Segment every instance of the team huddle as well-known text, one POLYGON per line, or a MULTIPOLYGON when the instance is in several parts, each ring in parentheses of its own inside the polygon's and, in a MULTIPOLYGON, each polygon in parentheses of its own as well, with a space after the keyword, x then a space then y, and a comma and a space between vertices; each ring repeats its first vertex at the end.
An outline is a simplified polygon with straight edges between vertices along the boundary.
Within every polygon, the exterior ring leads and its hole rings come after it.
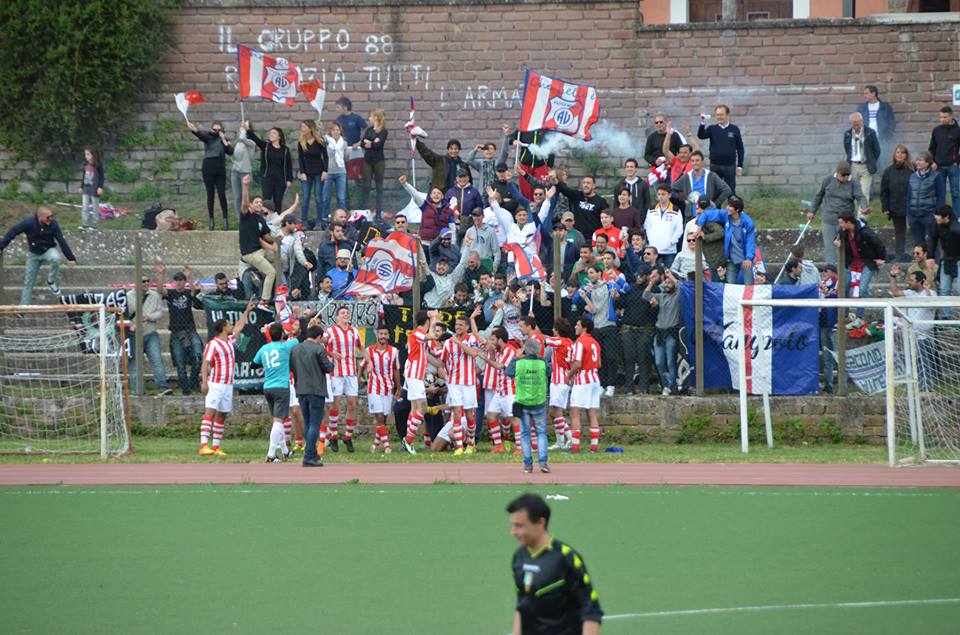
MULTIPOLYGON (((403 449, 416 455, 417 432, 423 433, 425 446, 436 452, 450 450, 456 456, 476 454, 478 436, 477 417, 482 412, 494 454, 524 454, 525 465, 530 462, 530 450, 538 454, 541 470, 547 472, 546 413, 553 419, 556 441, 549 449, 581 452, 581 419, 587 415, 591 451, 598 451, 600 431, 598 413, 602 388, 598 374, 602 353, 592 334, 593 321, 583 316, 573 326, 565 319, 556 319, 552 336, 542 334, 532 316, 520 319, 520 339, 511 339, 504 326, 477 329, 478 312, 456 318, 452 335, 436 311, 418 311, 415 316, 415 327, 407 336, 406 359, 401 373, 399 350, 390 343, 390 333, 384 325, 377 329, 377 342, 365 347, 359 330, 350 324, 350 310, 342 306, 335 314, 336 322, 324 330, 316 315, 303 328, 299 320, 272 323, 263 330, 268 342, 258 350, 252 362, 264 370, 263 394, 273 420, 266 462, 280 462, 302 449, 304 466, 322 465, 324 450, 340 451, 340 416, 345 417, 342 442, 348 452, 354 452, 353 438, 357 427, 357 402, 361 382, 366 382, 368 411, 375 423, 371 452, 392 453, 387 421, 394 414, 403 449), (426 417, 442 417, 443 426, 431 436, 426 417), (511 449, 511 430, 516 447, 511 449), (533 417, 521 416, 526 409, 533 417)), ((223 318, 214 325, 215 336, 206 346, 200 373, 207 406, 201 423, 200 455, 224 455, 221 444, 225 419, 232 409, 235 342, 254 306, 252 302, 235 325, 223 318)))

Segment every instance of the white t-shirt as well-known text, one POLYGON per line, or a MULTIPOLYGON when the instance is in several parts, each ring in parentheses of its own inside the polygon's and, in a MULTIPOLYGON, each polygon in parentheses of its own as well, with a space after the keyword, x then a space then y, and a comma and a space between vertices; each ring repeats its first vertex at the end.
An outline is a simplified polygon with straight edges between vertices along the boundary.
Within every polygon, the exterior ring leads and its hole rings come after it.
MULTIPOLYGON (((914 323, 913 328, 922 338, 927 333, 933 330, 936 311, 934 307, 917 307, 915 308, 905 308, 904 313, 909 320, 914 323)), ((921 291, 915 291, 911 289, 905 289, 902 296, 909 297, 936 297, 937 293, 929 289, 921 291)))
POLYGON ((874 103, 868 103, 868 118, 867 125, 872 129, 879 134, 878 125, 877 121, 880 104, 879 100, 878 102, 874 103))

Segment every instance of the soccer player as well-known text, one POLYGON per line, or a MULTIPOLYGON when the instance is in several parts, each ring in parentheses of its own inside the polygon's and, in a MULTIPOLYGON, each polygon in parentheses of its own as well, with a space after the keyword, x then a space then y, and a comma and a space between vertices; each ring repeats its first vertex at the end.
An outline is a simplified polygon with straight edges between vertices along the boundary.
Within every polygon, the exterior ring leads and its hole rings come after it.
POLYGON ((226 318, 218 319, 213 325, 214 337, 210 339, 205 348, 201 365, 201 391, 205 396, 205 408, 200 427, 200 444, 199 455, 204 456, 214 455, 223 456, 227 454, 220 449, 225 420, 232 409, 235 357, 235 341, 245 326, 250 313, 256 305, 256 300, 251 300, 235 326, 226 318))
POLYGON ((389 343, 390 332, 386 326, 380 326, 377 330, 377 343, 369 346, 364 351, 361 372, 366 371, 368 411, 374 416, 376 424, 374 443, 370 452, 376 452, 381 445, 385 454, 392 453, 386 424, 387 418, 392 412, 394 399, 398 399, 401 386, 399 366, 399 351, 389 343))
POLYGON ((513 577, 517 594, 517 602, 512 631, 513 635, 539 634, 562 635, 600 635, 603 613, 582 556, 570 546, 552 537, 548 528, 551 510, 544 500, 538 494, 526 493, 510 502, 506 509, 511 525, 511 532, 519 546, 512 558, 513 577))
POLYGON ((403 441, 405 450, 411 454, 417 454, 414 445, 417 430, 423 424, 426 405, 426 393, 424 381, 428 362, 440 367, 443 365, 429 353, 428 343, 434 340, 433 327, 440 317, 437 310, 426 311, 420 310, 415 315, 415 328, 407 338, 407 358, 404 369, 405 385, 411 408, 407 421, 406 434, 403 441))
POLYGON ((582 316, 576 323, 575 331, 577 338, 570 355, 570 367, 567 373, 567 383, 573 383, 570 394, 570 414, 572 430, 571 452, 580 453, 581 425, 581 414, 585 409, 590 423, 590 452, 598 452, 598 447, 600 430, 598 416, 602 387, 600 383, 598 371, 601 363, 601 348, 591 334, 593 330, 593 320, 582 316))
POLYGON ((276 450, 281 450, 284 458, 290 458, 294 452, 288 448, 284 432, 284 420, 288 417, 290 398, 290 352, 299 342, 295 337, 283 342, 284 333, 282 324, 275 322, 269 325, 268 332, 270 342, 261 347, 254 357, 253 364, 264 368, 265 376, 263 387, 264 395, 273 420, 266 463, 280 463, 281 459, 276 454, 276 450))
POLYGON ((331 448, 334 452, 338 452, 338 415, 344 411, 346 416, 346 427, 343 440, 348 452, 354 453, 352 437, 356 427, 356 412, 358 388, 356 357, 357 348, 361 341, 359 331, 350 324, 350 309, 345 306, 338 309, 336 313, 336 323, 325 331, 325 336, 332 350, 331 357, 334 362, 334 370, 330 377, 331 387, 330 393, 334 401, 330 414, 328 434, 331 448))
POLYGON ((476 390, 477 378, 475 359, 480 352, 480 341, 470 332, 466 317, 457 317, 454 327, 454 336, 444 342, 441 356, 444 362, 447 376, 448 402, 452 410, 452 425, 453 439, 456 446, 455 455, 471 454, 475 452, 477 394, 476 390), (466 450, 464 446, 464 431, 461 420, 466 416, 466 450))
POLYGON ((516 358, 518 350, 510 341, 506 329, 502 327, 495 327, 489 342, 490 352, 482 358, 487 364, 495 369, 496 383, 497 387, 492 400, 486 404, 486 417, 493 444, 492 454, 501 454, 505 452, 501 438, 501 427, 497 418, 510 423, 510 428, 518 424, 514 416, 513 407, 516 392, 515 379, 504 374, 504 369, 516 358))
POLYGON ((573 343, 574 331, 568 320, 561 318, 554 321, 553 337, 544 338, 545 345, 552 350, 551 371, 549 393, 549 415, 553 420, 557 443, 548 449, 552 450, 569 448, 572 443, 572 433, 563 414, 569 403, 570 387, 566 374, 570 367, 569 354, 573 343))

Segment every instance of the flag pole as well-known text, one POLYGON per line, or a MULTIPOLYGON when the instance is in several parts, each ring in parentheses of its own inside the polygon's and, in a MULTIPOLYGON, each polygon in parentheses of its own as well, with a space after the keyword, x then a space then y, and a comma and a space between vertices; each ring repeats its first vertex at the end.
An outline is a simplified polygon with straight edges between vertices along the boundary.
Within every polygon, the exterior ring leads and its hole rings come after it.
POLYGON ((240 98, 241 119, 241 125, 242 127, 245 121, 246 121, 245 116, 244 106, 244 102, 240 98))
POLYGON ((521 144, 520 141, 520 131, 518 126, 516 137, 515 161, 514 168, 515 173, 519 164, 519 156, 521 144))

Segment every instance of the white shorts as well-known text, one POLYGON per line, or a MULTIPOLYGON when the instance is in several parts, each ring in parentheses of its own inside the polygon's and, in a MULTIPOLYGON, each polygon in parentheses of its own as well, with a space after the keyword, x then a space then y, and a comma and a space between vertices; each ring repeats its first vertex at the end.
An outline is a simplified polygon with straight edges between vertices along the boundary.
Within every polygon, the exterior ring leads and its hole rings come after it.
POLYGON ((477 396, 476 387, 472 385, 462 385, 448 384, 448 388, 447 403, 452 406, 467 409, 477 409, 477 396))
POLYGON ((380 395, 368 394, 367 398, 368 404, 368 412, 371 414, 379 414, 388 415, 392 414, 393 402, 393 395, 380 395))
POLYGON ((342 396, 355 397, 358 395, 358 378, 355 376, 330 376, 330 388, 331 398, 342 396))
POLYGON ((588 384, 576 385, 572 386, 570 394, 570 408, 593 409, 598 409, 600 406, 600 397, 603 389, 599 382, 595 382, 588 384))
POLYGON ((208 390, 205 399, 205 407, 209 409, 213 409, 219 412, 228 413, 232 411, 233 384, 223 384, 208 382, 208 390))
POLYGON ((515 395, 502 395, 496 394, 493 398, 491 402, 486 405, 486 413, 497 413, 504 417, 511 418, 514 416, 513 411, 513 406, 515 398, 515 395))
POLYGON ((290 389, 290 394, 289 407, 291 408, 300 406, 299 402, 294 385, 291 382, 290 389))
POLYGON ((328 405, 332 400, 332 374, 326 374, 325 376, 326 382, 325 380, 326 394, 326 401, 328 405))
MULTIPOLYGON (((440 431, 437 436, 448 443, 453 444, 454 442, 451 435, 454 425, 462 425, 462 421, 458 418, 454 418, 448 417, 444 426, 440 431)), ((467 430, 464 427, 464 436, 467 430)))
POLYGON ((424 380, 407 377, 405 380, 405 387, 407 391, 407 398, 409 401, 422 400, 426 399, 425 385, 424 380))
POLYGON ((557 384, 551 383, 549 389, 549 406, 563 409, 567 408, 570 398, 571 386, 567 384, 557 384))

